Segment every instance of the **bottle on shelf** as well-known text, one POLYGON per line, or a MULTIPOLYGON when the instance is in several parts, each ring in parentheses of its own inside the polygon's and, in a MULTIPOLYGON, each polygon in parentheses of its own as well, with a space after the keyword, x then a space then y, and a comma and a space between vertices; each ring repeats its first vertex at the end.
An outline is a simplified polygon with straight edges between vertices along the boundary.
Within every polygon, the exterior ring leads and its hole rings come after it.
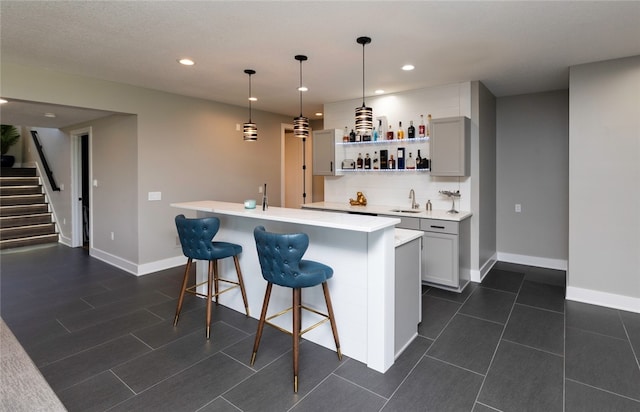
POLYGON ((397 150, 397 154, 396 165, 397 169, 402 170, 400 169, 405 169, 405 148, 400 146, 397 150))
POLYGON ((407 131, 407 136, 410 140, 411 139, 415 138, 415 128, 413 125, 413 121, 410 121, 410 124, 407 131))
POLYGON ((364 160, 364 169, 366 170, 370 170, 371 168, 371 159, 368 152, 367 154, 366 152, 364 160))
POLYGON ((404 131, 402 126, 402 122, 400 120, 397 134, 397 139, 401 140, 404 139, 404 131))
POLYGON ((378 129, 374 128, 372 132, 372 139, 373 141, 377 141, 379 137, 378 133, 378 129))
POLYGON ((426 127, 424 123, 424 116, 422 115, 420 115, 421 121, 420 119, 420 124, 418 128, 418 137, 422 138, 426 137, 426 127))
POLYGON ((417 169, 422 169, 422 163, 421 165, 422 159, 420 152, 420 149, 417 150, 417 155, 415 160, 416 168, 417 169))
POLYGON ((392 153, 390 156, 389 154, 388 167, 386 168, 390 169, 394 169, 396 168, 396 164, 392 153))
POLYGON ((372 167, 374 170, 378 170, 380 169, 380 165, 379 161, 378 152, 376 151, 375 150, 372 163, 372 167))
POLYGON ((378 133, 378 139, 382 140, 385 138, 384 131, 382 125, 382 120, 378 120, 378 122, 379 122, 377 131, 378 133))
POLYGON ((349 142, 349 133, 348 128, 346 125, 344 128, 343 138, 343 142, 349 142))
POLYGON ((363 159, 361 153, 359 153, 357 159, 356 164, 356 168, 359 169, 363 169, 363 159))
POLYGON ((414 158, 413 159, 412 154, 410 151, 407 159, 406 160, 406 169, 411 170, 417 169, 416 168, 416 162, 414 158))
POLYGON ((351 131, 349 135, 349 141, 351 142, 355 142, 356 140, 356 135, 353 129, 351 129, 351 131))
POLYGON ((429 137, 431 133, 431 121, 432 119, 431 114, 428 114, 427 118, 426 131, 426 137, 429 137))
POLYGON ((391 125, 389 125, 389 128, 387 132, 387 140, 394 140, 394 132, 391 125))

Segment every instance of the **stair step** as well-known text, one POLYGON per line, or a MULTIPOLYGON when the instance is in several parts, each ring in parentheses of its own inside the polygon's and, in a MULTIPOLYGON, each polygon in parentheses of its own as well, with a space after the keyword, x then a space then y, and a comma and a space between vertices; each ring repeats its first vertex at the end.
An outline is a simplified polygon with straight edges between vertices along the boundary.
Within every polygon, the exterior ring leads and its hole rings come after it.
POLYGON ((52 218, 51 213, 37 213, 39 214, 20 215, 12 216, 0 217, 0 228, 6 228, 22 226, 28 226, 37 224, 41 224, 52 223, 52 218))
POLYGON ((40 186, 40 181, 39 177, 10 177, 0 176, 0 186, 4 187, 7 186, 40 186))
POLYGON ((20 186, 16 185, 8 186, 4 186, 0 185, 0 196, 12 196, 23 195, 38 194, 42 194, 42 190, 40 186, 20 186))
POLYGON ((4 168, 0 168, 0 175, 4 177, 9 176, 23 176, 36 177, 37 173, 36 168, 6 168, 2 167, 4 168))
POLYGON ((36 194, 34 195, 26 195, 8 196, 4 196, 0 199, 2 206, 19 205, 28 205, 41 203, 45 202, 45 194, 36 194))
POLYGON ((52 243, 58 243, 58 233, 52 234, 36 236, 29 237, 17 239, 4 240, 0 240, 0 250, 25 246, 29 246, 41 244, 52 243))
POLYGON ((49 212, 48 205, 46 204, 40 204, 36 205, 20 205, 0 206, 0 217, 19 216, 34 214, 46 213, 49 212))
POLYGON ((5 240, 36 236, 44 235, 55 234, 55 224, 50 222, 50 223, 16 227, 0 228, 0 240, 5 240))

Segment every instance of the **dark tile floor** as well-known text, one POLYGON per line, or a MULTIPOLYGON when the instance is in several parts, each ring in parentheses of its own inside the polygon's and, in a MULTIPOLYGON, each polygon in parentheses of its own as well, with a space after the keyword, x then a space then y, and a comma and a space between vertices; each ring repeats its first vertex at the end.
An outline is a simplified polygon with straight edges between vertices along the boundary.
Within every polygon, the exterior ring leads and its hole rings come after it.
POLYGON ((137 278, 86 255, 83 250, 57 246, 1 254, 1 314, 67 408, 72 411, 434 411, 640 411, 640 315, 564 300, 565 272, 498 262, 481 285, 471 284, 461 295, 425 287, 423 291, 423 319, 418 336, 385 375, 376 372, 349 358, 338 361, 336 353, 306 341, 301 344, 301 370, 299 394, 292 392, 290 337, 267 327, 255 366, 248 366, 257 321, 223 307, 215 308, 212 340, 204 339, 204 305, 201 299, 188 297, 177 329, 171 324, 183 268, 177 268, 137 278))

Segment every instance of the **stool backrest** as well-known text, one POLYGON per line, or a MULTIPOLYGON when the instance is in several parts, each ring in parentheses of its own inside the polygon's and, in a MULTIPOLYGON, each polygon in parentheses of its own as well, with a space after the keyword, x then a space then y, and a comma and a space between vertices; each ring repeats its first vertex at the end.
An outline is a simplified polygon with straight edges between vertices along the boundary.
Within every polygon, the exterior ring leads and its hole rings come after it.
POLYGON ((283 286, 292 287, 295 278, 298 274, 299 270, 299 263, 307 249, 309 244, 309 239, 307 234, 303 233, 283 234, 267 232, 263 226, 259 226, 254 229, 254 235, 259 261, 264 279, 272 283, 283 286))
POLYGON ((184 255, 190 258, 198 260, 214 260, 213 253, 212 239, 219 230, 220 221, 217 217, 197 218, 187 218, 182 214, 175 217, 175 221, 180 241, 184 255))

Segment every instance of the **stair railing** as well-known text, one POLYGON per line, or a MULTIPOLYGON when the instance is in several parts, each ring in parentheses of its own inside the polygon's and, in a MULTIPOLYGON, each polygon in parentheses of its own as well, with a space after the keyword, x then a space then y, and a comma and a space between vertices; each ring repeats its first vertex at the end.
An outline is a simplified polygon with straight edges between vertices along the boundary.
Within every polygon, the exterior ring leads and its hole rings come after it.
POLYGON ((32 130, 31 133, 32 137, 38 153, 46 174, 51 187, 53 191, 60 191, 60 189, 56 183, 54 178, 53 173, 49 166, 44 153, 43 148, 39 141, 37 131, 32 130))

